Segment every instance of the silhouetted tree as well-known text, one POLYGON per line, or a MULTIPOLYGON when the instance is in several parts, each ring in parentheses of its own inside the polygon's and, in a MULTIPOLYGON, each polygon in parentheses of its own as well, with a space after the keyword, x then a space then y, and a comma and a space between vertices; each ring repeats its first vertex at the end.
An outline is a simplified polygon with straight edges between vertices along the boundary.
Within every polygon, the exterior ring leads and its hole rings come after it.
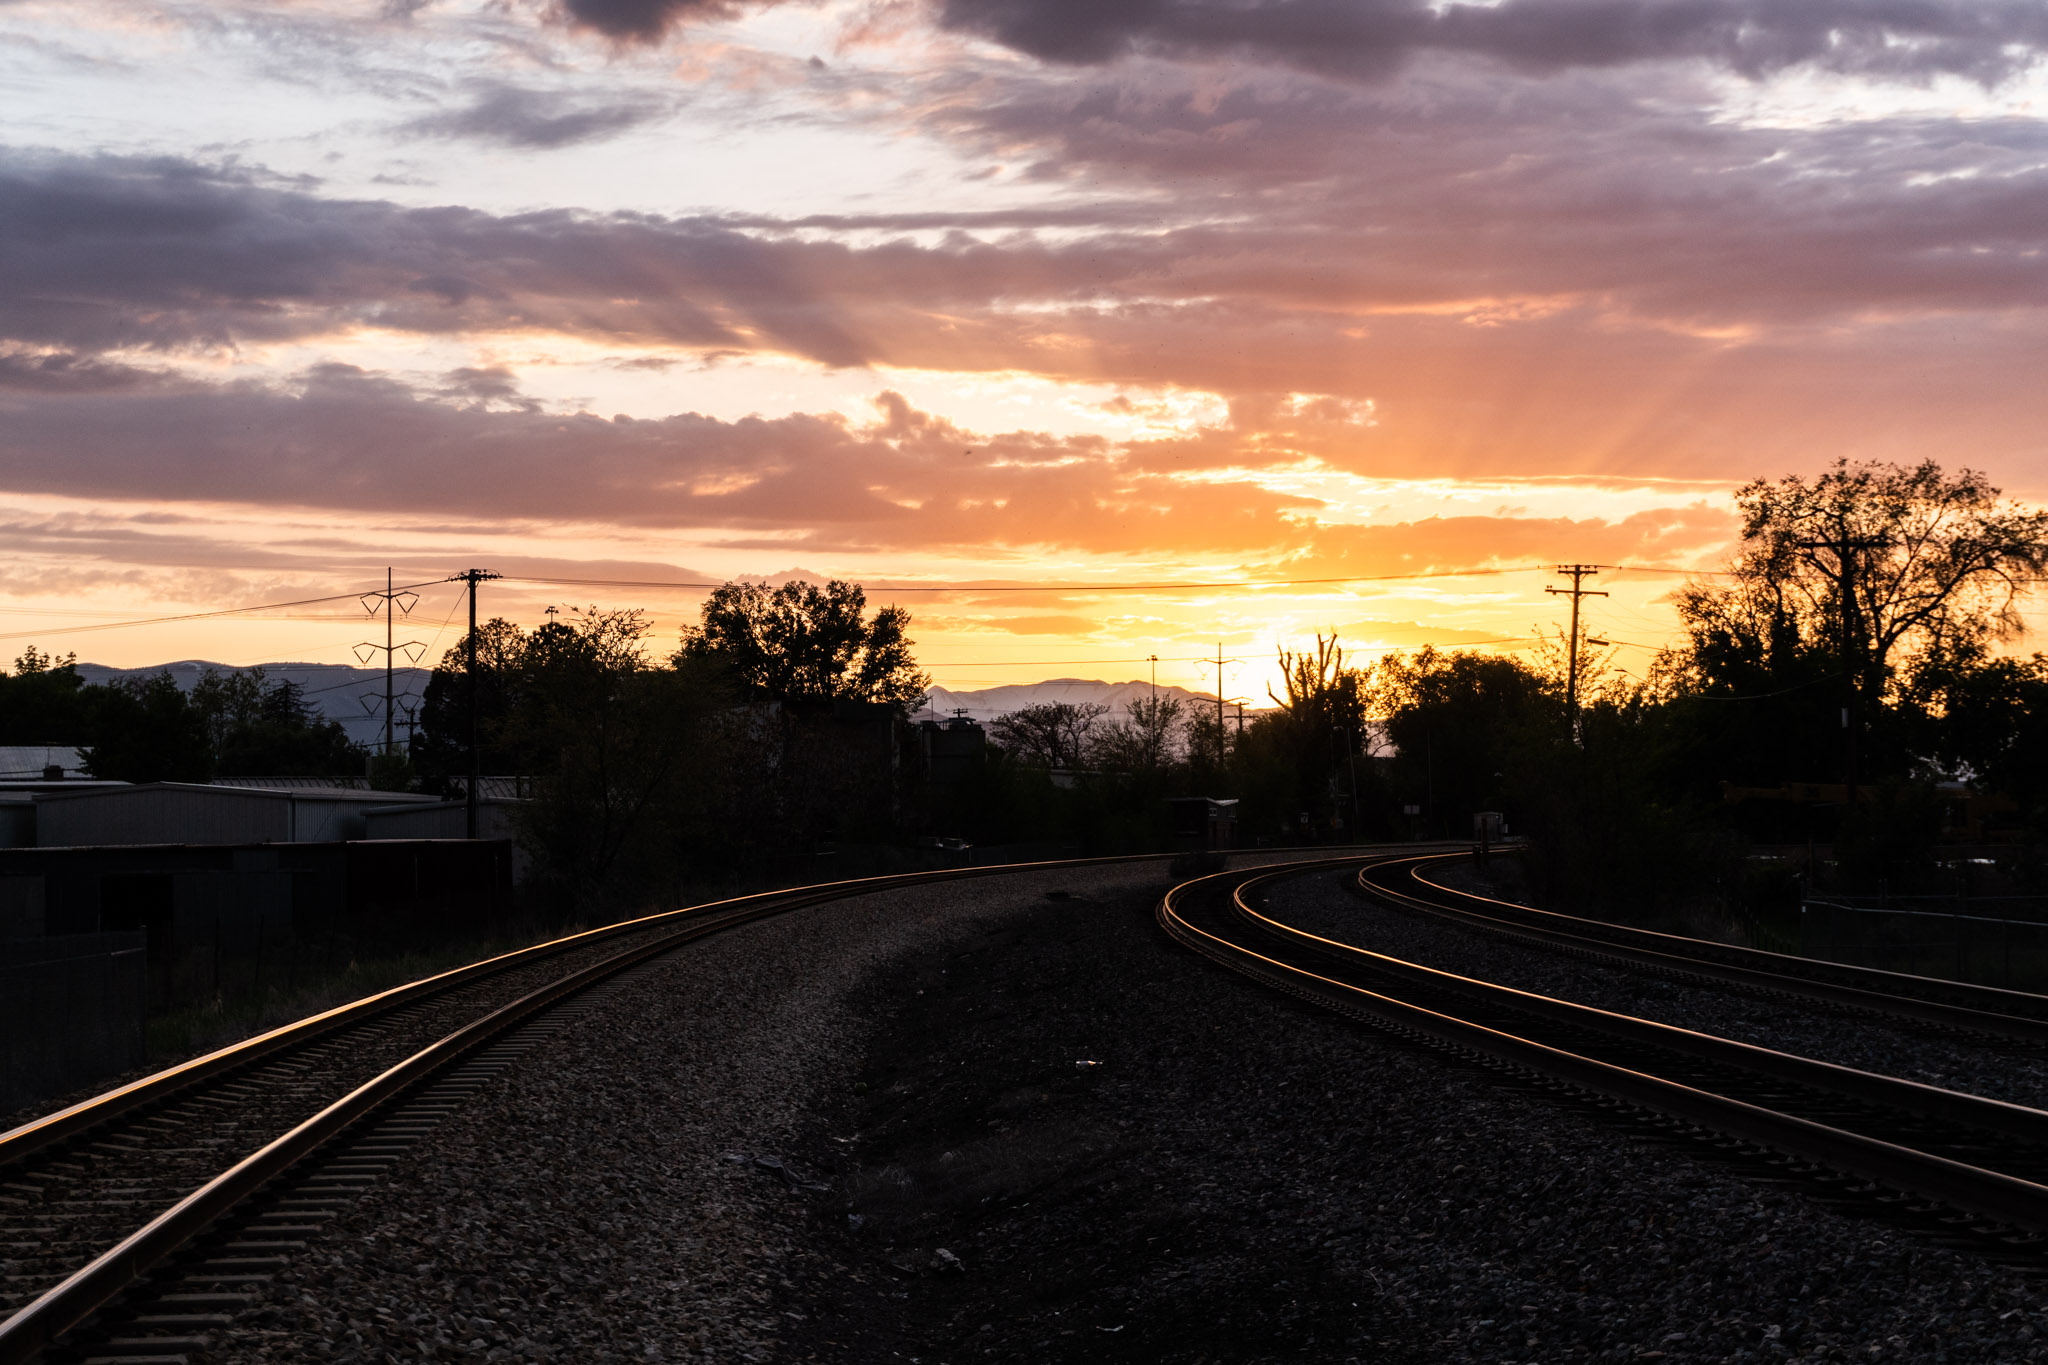
POLYGON ((93 742, 83 755, 87 770, 93 777, 140 782, 167 781, 207 782, 215 772, 204 716, 193 706, 170 673, 161 672, 138 679, 125 679, 94 690, 93 742))
POLYGON ((1098 726, 1088 742, 1088 761, 1099 770, 1128 775, 1156 784, 1172 767, 1178 757, 1177 744, 1183 729, 1183 701, 1175 696, 1152 696, 1136 698, 1125 705, 1125 717, 1098 726))
POLYGON ((1017 761, 1025 765, 1049 769, 1068 769, 1082 767, 1096 726, 1110 708, 1106 704, 1090 703, 1046 702, 1027 706, 995 719, 988 728, 989 738, 1017 761))
POLYGON ((60 745, 88 745, 93 727, 94 691, 87 688, 78 672, 73 654, 60 658, 40 652, 30 645, 16 661, 11 675, 0 669, 0 743, 15 745, 53 744, 60 745))
POLYGON ((219 776, 356 776, 363 773, 367 750, 349 738, 339 723, 321 718, 305 704, 301 686, 288 678, 271 684, 261 667, 226 673, 208 668, 190 692, 189 703, 207 737, 212 770, 219 776))
POLYGON ((1475 811, 1505 809, 1512 758, 1546 734, 1562 735, 1561 682, 1513 658, 1469 652, 1440 652, 1427 646, 1412 656, 1389 654, 1374 674, 1375 706, 1394 751, 1393 782, 1403 803, 1422 805, 1429 833, 1442 837, 1467 837, 1475 811))
MULTIPOLYGON (((469 684, 467 669, 468 643, 466 636, 448 649, 423 688, 418 724, 411 741, 409 755, 425 790, 454 795, 467 779, 469 684)), ((484 775, 527 772, 524 757, 508 750, 502 742, 526 647, 526 636, 516 624, 494 617, 477 627, 477 698, 479 754, 484 775)))
POLYGON ((2048 803, 2048 658, 2038 653, 2027 658, 2009 657, 1990 659, 1951 669, 1939 676, 1923 675, 1920 681, 1929 691, 1928 703, 1939 719, 1929 726, 1931 753, 1953 772, 2016 798, 2040 820, 2044 803, 2048 803))
POLYGON ((931 678, 916 667, 906 632, 911 618, 906 610, 891 605, 865 617, 865 594, 860 585, 834 580, 822 587, 793 580, 771 590, 759 584, 730 582, 713 591, 701 609, 701 625, 684 630, 680 653, 683 657, 718 660, 751 694, 787 700, 849 700, 887 703, 906 716, 922 703, 931 678))
POLYGON ((1837 710, 1851 698, 1866 733, 1862 763, 1870 772, 1903 775, 1913 762, 1912 677, 1918 668, 1983 658, 1990 646, 2021 632, 2017 600, 2048 566, 2048 513, 2019 507, 1972 470, 1949 475, 1931 460, 1913 466, 1840 460, 1816 479, 1755 480, 1735 494, 1743 525, 1741 548, 1720 580, 1689 583, 1675 598, 1688 641, 1660 660, 1660 679, 1676 697, 1739 701, 1739 707, 1694 709, 1697 767, 1753 782, 1788 777, 1810 780, 1838 775, 1844 764, 1837 710))

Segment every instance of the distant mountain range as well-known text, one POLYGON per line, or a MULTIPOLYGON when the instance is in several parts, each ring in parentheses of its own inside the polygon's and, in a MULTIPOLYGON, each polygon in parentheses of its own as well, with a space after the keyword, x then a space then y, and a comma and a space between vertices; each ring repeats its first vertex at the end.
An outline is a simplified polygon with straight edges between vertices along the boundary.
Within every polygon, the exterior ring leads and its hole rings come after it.
MULTIPOLYGON (((1114 716, 1121 717, 1128 703, 1154 695, 1154 689, 1147 681, 1111 682, 1067 678, 973 690, 956 691, 940 687, 930 688, 926 707, 915 714, 915 719, 945 719, 961 713, 983 723, 1029 706, 1051 702, 1109 705, 1114 716)), ((1214 694, 1198 693, 1178 686, 1166 685, 1156 688, 1157 695, 1210 706, 1215 704, 1214 694)), ((1246 715, 1266 708, 1247 708, 1246 715)), ((1236 712, 1233 706, 1228 713, 1234 717, 1236 712)))
MULTIPOLYGON (((1128 703, 1154 694, 1146 681, 1110 682, 1067 678, 973 690, 930 688, 926 707, 916 713, 914 719, 948 719, 960 713, 984 723, 1024 707, 1049 702, 1106 704, 1119 717, 1128 703)), ((291 680, 299 685, 308 708, 341 724, 352 739, 366 743, 381 738, 384 676, 382 668, 295 662, 259 664, 270 681, 291 680)), ((169 672, 182 688, 189 691, 208 667, 224 673, 242 671, 219 664, 189 660, 142 668, 121 669, 95 664, 78 664, 79 675, 92 684, 169 672)), ((404 666, 392 672, 399 721, 418 705, 431 670, 404 666)), ((1214 696, 1169 685, 1157 687, 1157 695, 1214 706, 1214 696)))

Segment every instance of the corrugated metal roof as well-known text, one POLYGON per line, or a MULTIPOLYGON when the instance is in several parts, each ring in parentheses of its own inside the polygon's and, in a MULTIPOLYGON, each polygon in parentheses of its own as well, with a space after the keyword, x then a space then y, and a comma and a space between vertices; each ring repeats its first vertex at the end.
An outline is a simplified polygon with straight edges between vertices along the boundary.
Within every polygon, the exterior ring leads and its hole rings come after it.
POLYGON ((27 745, 23 746, 0 746, 0 780, 41 780, 49 767, 58 767, 65 778, 84 776, 81 752, 76 747, 52 745, 27 745))
POLYGON ((230 781, 208 784, 165 782, 134 784, 80 784, 75 788, 38 792, 38 800, 53 801, 99 797, 131 796, 142 793, 176 793, 202 799, 209 796, 259 798, 288 802, 294 800, 342 800, 366 805, 393 804, 434 800, 428 796, 325 785, 287 789, 251 786, 230 781))
POLYGON ((339 840, 362 837, 367 809, 433 803, 431 797, 343 788, 270 789, 183 783, 154 783, 106 790, 46 790, 38 794, 37 843, 43 846, 166 844, 245 844, 339 840))
POLYGON ((276 790, 325 789, 369 790, 368 779, 361 777, 342 776, 326 777, 300 776, 235 776, 215 778, 209 785, 253 789, 276 790))
MULTIPOLYGON (((349 777, 238 776, 217 778, 211 785, 217 786, 286 791, 317 788, 370 791, 367 778, 349 777)), ((532 779, 519 776, 499 775, 484 775, 480 784, 480 796, 484 798, 522 798, 531 794, 532 779)), ((396 799, 405 799, 405 794, 397 794, 396 799)), ((456 778, 457 786, 463 779, 456 778)))

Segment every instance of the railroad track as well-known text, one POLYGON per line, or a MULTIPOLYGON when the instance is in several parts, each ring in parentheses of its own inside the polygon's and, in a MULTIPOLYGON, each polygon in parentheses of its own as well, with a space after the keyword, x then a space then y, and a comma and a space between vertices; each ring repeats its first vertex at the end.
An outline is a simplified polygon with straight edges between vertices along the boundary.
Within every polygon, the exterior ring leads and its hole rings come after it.
POLYGON ((1134 861, 1112 857, 876 877, 737 898, 617 924, 515 952, 372 996, 193 1060, 0 1134, 0 1365, 41 1358, 165 1365, 188 1358, 350 1199, 444 1116, 561 1025, 667 953, 738 924, 826 902, 955 879, 1134 861))
POLYGON ((1790 1054, 1455 975, 1312 934, 1268 913, 1266 897, 1287 878, 1375 863, 1352 859, 1219 874, 1175 887, 1158 907, 1159 922, 1174 939, 1246 975, 1410 1041, 1492 1069, 1537 1090, 1616 1112, 1634 1126, 1757 1168, 1776 1180, 1805 1186, 1835 1203, 1860 1206, 1998 1258, 2039 1265, 2048 1257, 2048 1112, 1790 1054))
POLYGON ((1862 1011, 1900 1020, 2040 1046, 2048 1045, 2048 996, 1836 963, 1681 936, 1552 912, 1459 890, 1431 875, 1470 854, 1434 852, 1368 862, 1358 870, 1357 887, 1366 895, 1409 910, 1503 938, 1681 980, 1721 984, 1862 1011))

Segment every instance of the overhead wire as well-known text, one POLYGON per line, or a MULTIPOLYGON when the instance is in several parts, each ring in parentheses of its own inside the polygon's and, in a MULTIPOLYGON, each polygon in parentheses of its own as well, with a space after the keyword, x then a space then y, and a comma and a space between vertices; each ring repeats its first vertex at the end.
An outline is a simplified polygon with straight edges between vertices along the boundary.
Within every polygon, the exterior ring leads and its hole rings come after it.
POLYGON ((1625 564, 1601 564, 1594 566, 1598 569, 1629 572, 1654 573, 1703 577, 1725 577, 1738 576, 1733 571, 1694 569, 1671 566, 1625 564))
MULTIPOLYGON (((83 625, 1 633, 0 640, 82 633, 228 617, 359 598, 361 592, 346 592, 311 598, 157 617, 105 622, 83 625)), ((404 585, 406 590, 428 586, 427 582, 404 585)), ((335 617, 318 617, 309 619, 330 620, 347 619, 335 617)))
POLYGON ((1681 700, 1714 701, 1721 702, 1759 700, 1782 696, 1827 682, 1839 680, 1846 675, 1838 671, 1773 691, 1757 694, 1720 695, 1699 693, 1685 694, 1681 700))
MULTIPOLYGON (((1167 581, 1130 583, 944 584, 880 585, 869 590, 875 593, 929 593, 966 594, 1066 592, 1074 593, 1204 590, 1323 586, 1370 582, 1418 581, 1447 578, 1495 576, 1544 571, 1543 564, 1496 568, 1274 580, 1167 581)), ((558 586, 700 590, 722 588, 726 583, 695 580, 603 580, 504 575, 502 582, 558 586)))

